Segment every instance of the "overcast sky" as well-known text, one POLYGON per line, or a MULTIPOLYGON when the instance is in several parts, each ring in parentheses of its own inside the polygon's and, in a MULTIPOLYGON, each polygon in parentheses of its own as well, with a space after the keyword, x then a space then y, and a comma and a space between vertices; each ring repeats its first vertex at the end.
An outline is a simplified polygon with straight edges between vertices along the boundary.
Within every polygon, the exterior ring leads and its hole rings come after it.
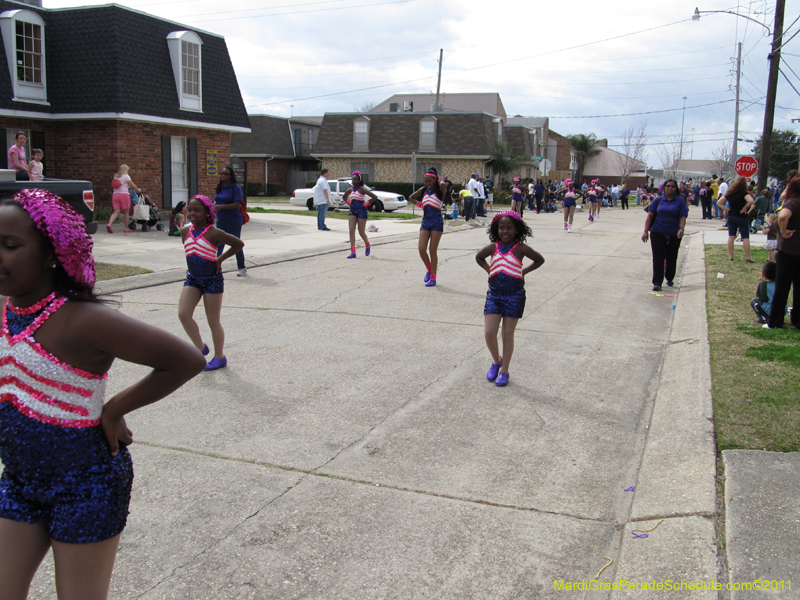
MULTIPOLYGON (((660 167, 656 146, 680 135, 683 115, 684 158, 710 158, 714 150, 733 137, 736 45, 742 41, 740 138, 752 140, 762 133, 771 36, 757 23, 728 14, 706 14, 697 22, 690 20, 696 6, 702 11, 736 11, 773 28, 775 0, 649 0, 563 1, 527 3, 509 0, 243 0, 227 5, 212 0, 134 0, 120 4, 224 36, 249 113, 285 116, 348 112, 400 92, 435 93, 439 48, 444 49, 442 93, 499 92, 508 115, 548 116, 551 128, 561 134, 592 133, 618 145, 625 130, 646 121, 649 165, 660 167)), ((800 96, 780 75, 774 128, 800 128, 800 96)), ((783 47, 781 67, 792 84, 800 91, 800 34, 783 47)), ((800 30, 800 0, 785 0, 785 38, 800 30)), ((108 3, 45 0, 46 8, 108 3)), ((749 153, 752 143, 739 142, 739 154, 749 153)))

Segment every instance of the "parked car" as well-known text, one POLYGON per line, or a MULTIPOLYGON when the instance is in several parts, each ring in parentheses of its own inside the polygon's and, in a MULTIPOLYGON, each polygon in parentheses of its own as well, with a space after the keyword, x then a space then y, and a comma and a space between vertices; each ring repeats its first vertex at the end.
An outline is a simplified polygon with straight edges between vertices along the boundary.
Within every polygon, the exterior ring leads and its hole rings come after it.
MULTIPOLYGON (((404 196, 394 193, 371 190, 379 199, 370 204, 369 210, 373 212, 392 212, 409 204, 404 196)), ((342 199, 346 190, 352 186, 350 178, 341 178, 336 180, 329 180, 328 184, 334 209, 349 209, 348 205, 342 199)), ((313 202, 313 188, 295 189, 289 203, 295 206, 305 206, 311 211, 315 210, 313 202)))
POLYGON ((10 196, 23 189, 32 188, 45 189, 59 196, 67 202, 83 217, 87 233, 92 234, 96 233, 99 224, 94 220, 95 201, 91 181, 52 179, 45 179, 37 181, 0 181, 0 194, 10 196))

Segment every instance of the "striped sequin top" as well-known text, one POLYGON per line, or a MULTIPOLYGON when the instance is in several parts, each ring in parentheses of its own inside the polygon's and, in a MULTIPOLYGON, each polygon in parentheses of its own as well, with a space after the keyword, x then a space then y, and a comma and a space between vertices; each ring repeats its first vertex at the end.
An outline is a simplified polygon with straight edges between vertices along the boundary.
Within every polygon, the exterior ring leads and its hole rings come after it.
POLYGON ((212 225, 206 226, 203 230, 197 231, 192 224, 189 233, 184 240, 184 248, 187 259, 191 256, 198 256, 206 260, 212 261, 216 261, 217 247, 205 238, 205 233, 212 225))
POLYGON ((46 298, 27 309, 16 308, 7 300, 3 313, 3 334, 0 340, 0 402, 10 402, 22 413, 39 421, 67 428, 83 428, 99 425, 105 396, 107 374, 99 375, 87 372, 72 366, 52 355, 34 339, 34 332, 68 300, 54 292, 46 298), (19 332, 12 335, 10 321, 21 322, 23 326, 13 328, 19 332))
POLYGON ((502 273, 518 279, 524 279, 522 272, 522 261, 514 255, 513 251, 519 244, 515 243, 507 250, 503 251, 503 247, 499 243, 495 243, 496 249, 491 258, 490 271, 489 277, 491 278, 502 273))

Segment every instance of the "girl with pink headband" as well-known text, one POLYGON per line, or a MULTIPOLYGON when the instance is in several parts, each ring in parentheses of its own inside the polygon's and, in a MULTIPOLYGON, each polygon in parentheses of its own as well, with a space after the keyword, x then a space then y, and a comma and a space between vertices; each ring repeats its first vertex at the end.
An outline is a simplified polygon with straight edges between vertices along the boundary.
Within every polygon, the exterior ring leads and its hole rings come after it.
POLYGON ((492 363, 486 377, 498 387, 505 387, 509 381, 509 369, 514 349, 514 334, 518 321, 523 315, 526 299, 524 284, 525 275, 542 266, 546 260, 540 254, 523 242, 532 235, 530 228, 515 211, 506 211, 495 215, 488 231, 491 243, 476 254, 476 261, 489 275, 489 283, 484 310, 484 333, 486 343, 492 357, 492 363), (503 356, 500 355, 497 336, 502 322, 503 356), (526 257, 534 262, 523 269, 523 261, 526 257), (491 265, 485 261, 491 256, 491 265))
POLYGON ((194 311, 202 297, 208 324, 211 330, 214 349, 214 356, 204 369, 209 371, 227 367, 227 360, 224 354, 224 330, 221 324, 221 311, 224 288, 222 265, 224 261, 242 250, 244 243, 241 239, 213 226, 215 218, 215 204, 207 196, 197 195, 190 199, 187 205, 187 216, 189 223, 180 230, 187 262, 187 275, 180 297, 178 311, 179 318, 187 334, 195 346, 205 356, 209 354, 209 347, 203 343, 199 328, 193 317, 194 311), (218 256, 219 249, 225 246, 230 247, 218 256))
POLYGON ((523 210, 524 198, 523 186, 521 186, 519 177, 514 177, 513 181, 511 201, 511 211, 515 212, 521 216, 523 210))
POLYGON ((59 597, 107 598, 118 543, 127 519, 133 473, 129 449, 133 437, 125 422, 125 414, 165 397, 201 371, 205 362, 199 351, 169 333, 126 316, 102 304, 94 293, 95 273, 91 239, 80 216, 60 198, 47 191, 27 189, 0 204, 0 292, 4 297, 3 332, 0 338, 0 458, 4 467, 0 482, 0 598, 25 598, 37 568, 52 547, 59 597), (153 368, 149 374, 104 402, 108 371, 116 357, 153 368))
POLYGON ((443 231, 444 223, 442 215, 442 208, 447 188, 445 182, 439 180, 437 170, 431 167, 424 175, 424 186, 411 194, 408 201, 415 202, 423 211, 423 215, 418 242, 418 252, 426 268, 424 282, 426 287, 432 287, 436 285, 438 264, 438 247, 443 231))
POLYGON ((574 188, 574 182, 570 179, 565 179, 565 186, 557 192, 557 196, 561 197, 563 202, 564 220, 564 230, 571 234, 574 215, 576 208, 576 199, 581 198, 583 195, 581 191, 574 188))
POLYGON ((344 193, 343 198, 344 202, 350 207, 349 216, 349 226, 350 254, 346 257, 349 259, 356 258, 356 246, 355 235, 356 225, 358 228, 359 234, 365 244, 365 256, 369 256, 371 252, 371 247, 366 232, 365 228, 368 217, 368 208, 370 204, 368 197, 373 200, 377 200, 377 196, 364 185, 360 171, 353 171, 352 186, 344 193))

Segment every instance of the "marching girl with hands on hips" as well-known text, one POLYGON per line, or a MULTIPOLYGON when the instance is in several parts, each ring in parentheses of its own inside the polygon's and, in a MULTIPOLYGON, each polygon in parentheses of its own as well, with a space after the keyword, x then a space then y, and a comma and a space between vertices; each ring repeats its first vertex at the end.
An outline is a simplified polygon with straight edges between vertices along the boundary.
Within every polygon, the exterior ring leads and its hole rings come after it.
POLYGON ((545 261, 543 256, 523 242, 533 234, 517 212, 507 211, 495 215, 489 228, 489 238, 491 243, 476 254, 476 261, 489 275, 489 284, 484 311, 484 331, 486 343, 492 357, 492 364, 487 374, 487 380, 499 387, 507 385, 509 381, 509 368, 514 348, 514 333, 518 320, 522 317, 526 300, 524 285, 524 276, 542 266, 545 261), (499 352, 497 335, 502 320, 503 356, 499 352), (525 256, 534 262, 523 269, 522 260, 525 256), (490 256, 491 263, 486 262, 490 256))
POLYGON ((207 197, 200 194, 190 199, 187 205, 187 217, 190 223, 181 229, 187 264, 187 275, 179 301, 179 318, 186 332, 194 345, 204 356, 209 354, 209 348, 203 341, 197 324, 193 317, 194 310, 202 297, 207 319, 211 331, 215 357, 206 365, 205 370, 215 370, 227 366, 227 360, 224 354, 224 330, 220 321, 224 284, 221 264, 244 247, 244 241, 213 226, 215 218, 215 204, 207 197), (218 247, 229 246, 228 250, 217 256, 218 247))
POLYGON ((369 256, 371 251, 370 244, 366 234, 365 227, 368 216, 368 209, 370 202, 366 197, 377 200, 377 196, 364 185, 361 175, 359 171, 353 171, 352 186, 343 195, 344 202, 350 206, 349 217, 349 231, 351 251, 347 258, 349 259, 356 258, 356 252, 355 231, 357 225, 360 236, 365 244, 365 256, 369 256))
POLYGON ((435 168, 430 168, 424 175, 424 186, 410 195, 409 200, 424 210, 418 242, 418 251, 426 269, 424 281, 426 287, 436 286, 438 262, 438 247, 444 228, 444 223, 441 211, 447 188, 445 182, 438 179, 438 174, 435 168))
POLYGON ((95 273, 92 244, 81 217, 62 199, 45 190, 27 189, 0 203, 0 293, 4 304, 2 336, 0 342, 0 456, 4 468, 0 481, 0 599, 25 599, 35 573, 50 547, 54 556, 57 596, 61 599, 101 600, 107 598, 118 543, 127 518, 133 474, 129 445, 133 439, 124 415, 166 397, 202 370, 205 362, 199 351, 165 331, 126 316, 102 304, 94 293, 95 273), (153 368, 144 378, 105 401, 108 371, 116 358, 153 368))

